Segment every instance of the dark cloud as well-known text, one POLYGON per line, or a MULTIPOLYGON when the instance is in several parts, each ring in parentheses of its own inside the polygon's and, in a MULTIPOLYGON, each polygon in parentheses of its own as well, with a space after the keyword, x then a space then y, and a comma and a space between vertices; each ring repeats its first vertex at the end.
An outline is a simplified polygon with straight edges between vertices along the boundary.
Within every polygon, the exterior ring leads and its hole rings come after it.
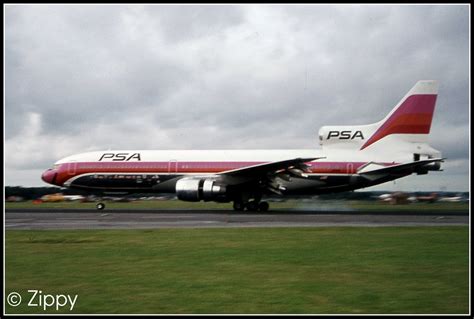
POLYGON ((244 8, 240 6, 228 5, 214 5, 210 6, 191 5, 187 6, 154 6, 146 8, 147 13, 151 20, 156 19, 157 23, 155 26, 160 29, 166 41, 173 43, 183 41, 195 41, 202 37, 217 36, 221 35, 228 28, 241 24, 245 20, 244 8))
MULTIPOLYGON (((366 124, 381 120, 419 79, 435 79, 440 81, 439 96, 432 131, 432 145, 457 162, 456 169, 468 172, 469 119, 469 7, 465 5, 375 6, 334 6, 324 5, 276 6, 152 5, 148 6, 108 5, 56 5, 6 5, 5 10, 5 116, 7 182, 15 183, 13 173, 29 168, 39 170, 60 157, 87 150, 109 148, 316 148, 318 127, 330 124, 366 124), (21 159, 33 152, 39 159, 33 164, 21 159)), ((459 183, 467 187, 467 180, 459 183)))

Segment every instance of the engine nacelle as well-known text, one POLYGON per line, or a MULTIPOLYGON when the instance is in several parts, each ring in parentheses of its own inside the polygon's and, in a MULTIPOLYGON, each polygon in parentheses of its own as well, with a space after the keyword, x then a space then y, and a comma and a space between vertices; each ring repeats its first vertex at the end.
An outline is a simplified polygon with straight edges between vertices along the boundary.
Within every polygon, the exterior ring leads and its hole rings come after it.
POLYGON ((441 163, 439 162, 433 162, 428 164, 427 164, 420 167, 415 170, 415 172, 419 175, 429 174, 428 173, 428 171, 437 171, 441 170, 441 163))
POLYGON ((194 178, 190 177, 188 178, 183 178, 177 181, 176 186, 176 192, 178 199, 185 201, 192 201, 194 202, 203 200, 206 201, 225 201, 227 197, 227 190, 225 185, 221 184, 216 181, 212 179, 194 178))

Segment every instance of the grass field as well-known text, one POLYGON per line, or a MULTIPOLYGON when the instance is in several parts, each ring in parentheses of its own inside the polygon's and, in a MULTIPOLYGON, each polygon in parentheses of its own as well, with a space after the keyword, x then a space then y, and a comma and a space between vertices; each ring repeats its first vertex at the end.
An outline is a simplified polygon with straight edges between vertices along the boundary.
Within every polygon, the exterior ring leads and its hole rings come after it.
MULTIPOLYGON (((271 210, 275 211, 292 209, 295 210, 308 210, 329 211, 333 210, 340 211, 367 211, 371 212, 412 211, 437 212, 441 211, 456 212, 469 212, 469 204, 465 202, 450 203, 448 202, 426 203, 415 203, 403 205, 392 205, 375 201, 347 201, 325 200, 316 201, 302 200, 289 200, 282 202, 270 202, 271 210)), ((232 210, 232 203, 200 202, 185 202, 176 200, 152 201, 116 202, 106 202, 106 209, 187 209, 213 210, 216 209, 232 210)), ((30 201, 16 203, 7 202, 5 207, 8 209, 13 208, 36 208, 45 209, 57 208, 70 209, 95 209, 95 203, 65 202, 35 204, 30 201)))
MULTIPOLYGON (((72 313, 148 313, 202 314, 207 313, 326 313, 330 314, 377 313, 397 314, 406 313, 467 313, 469 304, 469 227, 390 227, 386 228, 300 228, 186 229, 64 231, 6 231, 6 294, 17 291, 27 300, 29 289, 42 290, 44 294, 77 294, 78 298, 72 313)), ((26 300, 19 307, 6 306, 6 313, 45 313, 41 308, 26 307, 26 300)), ((70 313, 68 309, 52 310, 48 313, 70 313)))

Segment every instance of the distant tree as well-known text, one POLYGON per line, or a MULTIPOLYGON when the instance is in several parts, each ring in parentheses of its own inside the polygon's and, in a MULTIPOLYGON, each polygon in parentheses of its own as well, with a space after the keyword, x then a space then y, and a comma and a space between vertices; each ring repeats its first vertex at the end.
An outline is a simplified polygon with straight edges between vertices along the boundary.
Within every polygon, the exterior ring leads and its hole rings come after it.
POLYGON ((12 196, 18 196, 22 197, 27 200, 37 199, 43 196, 48 194, 52 194, 61 192, 61 188, 55 187, 31 187, 11 186, 5 186, 5 198, 12 196))

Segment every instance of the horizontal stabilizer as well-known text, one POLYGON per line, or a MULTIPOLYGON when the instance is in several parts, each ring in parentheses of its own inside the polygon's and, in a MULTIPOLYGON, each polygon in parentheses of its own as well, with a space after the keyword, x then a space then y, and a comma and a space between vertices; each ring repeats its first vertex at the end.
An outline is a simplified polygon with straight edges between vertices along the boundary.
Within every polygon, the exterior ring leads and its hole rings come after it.
POLYGON ((430 159, 422 160, 401 164, 390 166, 383 166, 383 165, 371 162, 363 166, 358 170, 358 174, 371 180, 390 175, 404 175, 409 174, 420 171, 426 170, 439 170, 439 166, 434 166, 435 169, 432 169, 428 166, 433 163, 439 163, 444 161, 443 157, 430 159))

